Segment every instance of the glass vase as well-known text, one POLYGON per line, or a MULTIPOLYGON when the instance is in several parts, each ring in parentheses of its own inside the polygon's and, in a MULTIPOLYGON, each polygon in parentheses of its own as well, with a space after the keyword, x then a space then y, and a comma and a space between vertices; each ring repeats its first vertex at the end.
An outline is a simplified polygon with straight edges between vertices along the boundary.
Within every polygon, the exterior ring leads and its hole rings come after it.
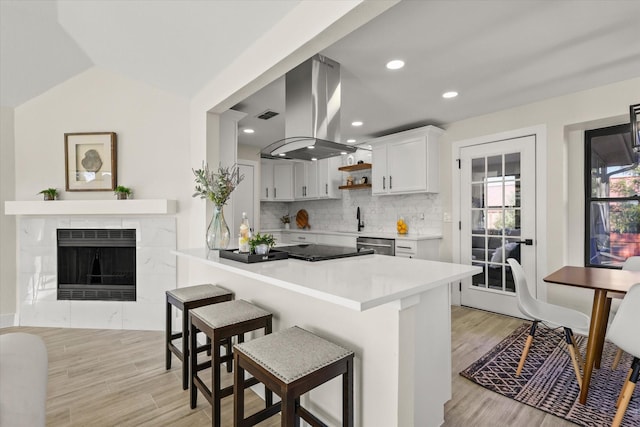
POLYGON ((214 206, 213 216, 207 230, 206 237, 207 247, 211 250, 227 249, 230 240, 230 230, 225 220, 222 206, 214 206))

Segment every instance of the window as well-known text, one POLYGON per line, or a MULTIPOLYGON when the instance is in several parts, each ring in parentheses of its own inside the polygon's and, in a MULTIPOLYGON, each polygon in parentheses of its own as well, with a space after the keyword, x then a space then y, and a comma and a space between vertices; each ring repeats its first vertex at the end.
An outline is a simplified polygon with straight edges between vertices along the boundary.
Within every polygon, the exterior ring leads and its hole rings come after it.
POLYGON ((639 156, 632 148, 630 128, 629 124, 585 131, 585 266, 619 268, 627 257, 640 254, 640 173, 639 156))

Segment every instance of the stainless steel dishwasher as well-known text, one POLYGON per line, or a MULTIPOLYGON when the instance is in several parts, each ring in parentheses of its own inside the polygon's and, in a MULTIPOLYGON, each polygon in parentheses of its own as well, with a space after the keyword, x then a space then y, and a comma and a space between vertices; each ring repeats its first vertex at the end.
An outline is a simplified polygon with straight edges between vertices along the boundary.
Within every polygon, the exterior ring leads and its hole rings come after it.
POLYGON ((362 237, 357 237, 357 249, 373 249, 376 254, 395 256, 395 239, 380 238, 362 237))

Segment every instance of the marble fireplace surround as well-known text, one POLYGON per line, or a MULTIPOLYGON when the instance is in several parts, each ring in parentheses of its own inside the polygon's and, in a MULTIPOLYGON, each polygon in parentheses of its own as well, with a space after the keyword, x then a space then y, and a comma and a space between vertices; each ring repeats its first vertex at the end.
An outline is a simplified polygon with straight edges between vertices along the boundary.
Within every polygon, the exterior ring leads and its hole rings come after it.
POLYGON ((17 303, 16 324, 23 326, 145 330, 164 330, 165 300, 165 290, 176 289, 176 257, 170 253, 176 249, 176 234, 175 201, 72 201, 34 202, 6 202, 4 213, 18 215, 18 246, 17 303), (57 252, 56 231, 60 228, 83 228, 136 229, 136 288, 137 300, 133 302, 113 301, 97 301, 57 300, 57 252))

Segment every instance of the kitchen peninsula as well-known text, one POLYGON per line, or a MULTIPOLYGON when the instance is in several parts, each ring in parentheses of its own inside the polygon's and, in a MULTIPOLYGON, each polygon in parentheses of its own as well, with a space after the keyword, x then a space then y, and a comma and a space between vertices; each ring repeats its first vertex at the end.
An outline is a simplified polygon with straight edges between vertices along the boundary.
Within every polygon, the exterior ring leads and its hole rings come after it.
MULTIPOLYGON (((217 251, 201 249, 187 249, 173 252, 189 260, 192 273, 191 282, 208 282, 218 284, 232 290, 237 298, 250 301, 274 313, 274 331, 297 325, 355 351, 355 412, 356 426, 366 427, 413 426, 427 427, 442 425, 444 418, 444 403, 451 398, 450 292, 448 284, 481 272, 477 267, 441 262, 409 259, 379 255, 367 255, 312 263, 294 259, 248 264, 220 258, 217 251)), ((339 425, 341 417, 341 382, 334 379, 302 397, 303 405, 322 416, 331 425, 339 425)))

